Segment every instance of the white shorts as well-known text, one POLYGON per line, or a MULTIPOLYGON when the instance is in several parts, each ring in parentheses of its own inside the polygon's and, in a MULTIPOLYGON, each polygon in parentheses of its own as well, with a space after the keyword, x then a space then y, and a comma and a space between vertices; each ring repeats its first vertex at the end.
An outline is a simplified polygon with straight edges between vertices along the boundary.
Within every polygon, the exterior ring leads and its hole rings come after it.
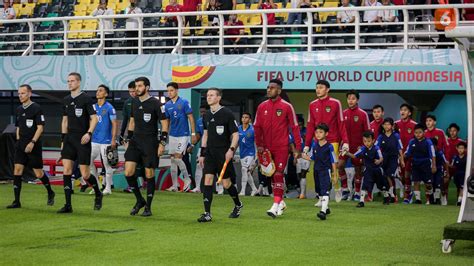
POLYGON ((182 154, 184 154, 187 148, 189 142, 189 138, 188 136, 180 137, 176 137, 170 136, 169 138, 169 142, 168 146, 169 154, 172 155, 177 153, 182 154))
POLYGON ((255 164, 255 157, 253 156, 247 156, 245 157, 240 159, 240 160, 242 167, 250 168, 251 166, 255 164))
POLYGON ((306 160, 302 158, 298 158, 297 160, 296 169, 297 174, 301 173, 302 170, 308 171, 310 167, 310 161, 306 160))

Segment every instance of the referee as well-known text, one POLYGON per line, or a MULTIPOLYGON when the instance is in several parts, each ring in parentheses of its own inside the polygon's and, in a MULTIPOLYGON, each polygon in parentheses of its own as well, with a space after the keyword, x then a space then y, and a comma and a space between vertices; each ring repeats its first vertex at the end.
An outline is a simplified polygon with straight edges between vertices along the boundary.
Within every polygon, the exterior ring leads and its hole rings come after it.
POLYGON ((159 165, 159 158, 164 152, 168 136, 168 128, 169 124, 164 112, 162 105, 159 100, 149 94, 150 86, 150 82, 148 78, 144 77, 137 77, 135 81, 137 97, 133 99, 131 107, 131 114, 128 129, 129 144, 124 156, 125 158, 125 176, 129 186, 135 196, 137 201, 129 214, 135 215, 139 212, 141 208, 146 207, 141 216, 152 216, 151 206, 155 190, 155 170, 159 165), (140 161, 145 168, 145 176, 147 180, 147 201, 142 197, 135 174, 136 168, 140 161), (158 141, 158 124, 161 120, 161 137, 158 141))
POLYGON ((222 91, 216 88, 210 88, 207 92, 207 102, 210 108, 203 117, 203 121, 204 131, 201 146, 201 152, 199 162, 203 170, 205 178, 203 194, 203 200, 205 212, 198 218, 198 222, 209 222, 212 220, 211 211, 211 207, 213 195, 213 183, 215 175, 219 175, 224 164, 227 160, 229 163, 222 180, 224 188, 227 190, 234 202, 235 206, 228 218, 239 218, 243 205, 239 199, 236 187, 232 184, 231 179, 235 179, 235 171, 232 162, 233 157, 239 141, 238 125, 231 110, 220 105, 220 101, 222 97, 222 91))
POLYGON ((71 176, 73 171, 74 161, 78 161, 81 174, 84 179, 93 187, 95 194, 94 210, 100 210, 102 206, 102 194, 98 186, 96 178, 90 174, 91 148, 91 144, 90 140, 98 121, 92 98, 88 96, 80 89, 81 85, 81 74, 73 72, 68 75, 67 82, 70 94, 63 99, 63 115, 61 127, 62 136, 61 153, 63 164, 63 177, 66 202, 63 208, 61 208, 57 213, 73 213, 71 200, 72 188, 71 176))
POLYGON ((44 173, 43 168, 41 134, 42 134, 45 121, 43 113, 40 105, 31 101, 32 88, 27 84, 19 86, 18 95, 21 104, 16 111, 16 136, 17 142, 15 146, 14 161, 14 195, 15 199, 11 205, 6 207, 10 209, 15 208, 21 208, 20 195, 22 184, 22 177, 25 165, 33 168, 36 178, 40 179, 47 190, 48 196, 47 205, 51 206, 54 205, 54 200, 55 194, 52 190, 49 182, 49 178, 44 173))

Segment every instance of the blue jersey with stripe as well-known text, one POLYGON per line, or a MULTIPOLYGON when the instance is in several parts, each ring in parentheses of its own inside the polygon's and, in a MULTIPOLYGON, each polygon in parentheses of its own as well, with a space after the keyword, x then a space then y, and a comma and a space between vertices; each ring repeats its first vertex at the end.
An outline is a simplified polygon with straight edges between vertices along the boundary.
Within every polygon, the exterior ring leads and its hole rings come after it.
POLYGON ((401 141, 400 137, 398 133, 393 133, 388 136, 383 133, 378 136, 378 137, 375 143, 375 145, 379 147, 381 149, 382 153, 385 158, 396 157, 398 157, 400 150, 402 150, 403 145, 401 141))
POLYGON ((94 109, 96 110, 96 114, 98 121, 97 125, 92 135, 92 142, 100 144, 110 144, 112 140, 112 120, 116 120, 116 112, 113 106, 109 102, 105 102, 102 106, 99 106, 98 103, 94 104, 94 109))
POLYGON ((436 150, 435 152, 436 162, 436 166, 438 171, 443 170, 447 170, 445 169, 444 168, 445 164, 448 163, 448 162, 442 150, 436 150))
POLYGON ((318 142, 313 141, 312 148, 312 158, 314 161, 314 169, 318 171, 329 170, 327 169, 332 170, 332 165, 333 163, 337 163, 337 158, 332 144, 328 142, 321 146, 318 142))
POLYGON ((421 140, 414 138, 412 139, 411 139, 408 145, 407 152, 406 150, 405 155, 408 157, 412 157, 413 159, 413 164, 418 165, 423 164, 427 162, 430 162, 433 157, 436 157, 435 150, 433 145, 430 139, 424 138, 421 140))
POLYGON ((202 138, 204 131, 203 119, 201 116, 197 121, 195 126, 196 128, 195 127, 195 132, 201 136, 201 138, 202 138))
POLYGON ((362 146, 354 155, 355 157, 364 159, 363 160, 364 166, 368 169, 376 169, 381 167, 381 163, 380 165, 375 164, 375 160, 377 160, 383 158, 382 152, 381 151, 379 147, 375 145, 372 145, 372 147, 368 148, 366 146, 362 146))
POLYGON ((164 105, 166 117, 170 120, 170 128, 169 135, 174 137, 178 137, 189 136, 190 134, 189 126, 188 121, 188 114, 192 114, 192 110, 189 102, 185 99, 178 97, 175 103, 171 99, 164 105))
POLYGON ((254 129, 252 125, 249 125, 247 129, 245 130, 244 130, 242 125, 240 125, 238 129, 239 131, 239 141, 240 157, 243 158, 249 156, 255 156, 256 151, 255 150, 255 140, 254 129))

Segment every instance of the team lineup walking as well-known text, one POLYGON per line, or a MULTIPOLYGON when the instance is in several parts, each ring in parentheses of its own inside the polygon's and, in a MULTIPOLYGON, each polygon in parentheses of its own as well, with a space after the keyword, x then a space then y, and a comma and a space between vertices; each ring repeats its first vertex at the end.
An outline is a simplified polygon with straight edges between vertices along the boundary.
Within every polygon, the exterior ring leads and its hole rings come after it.
MULTIPOLYGON (((270 80, 266 89, 267 99, 258 105, 254 115, 250 112, 240 113, 240 126, 233 111, 221 104, 225 92, 217 88, 209 88, 205 93, 206 102, 195 107, 179 95, 179 83, 169 82, 166 89, 169 100, 162 102, 150 94, 151 84, 147 77, 138 77, 128 85, 130 96, 124 103, 122 126, 120 130, 115 108, 106 100, 110 93, 109 87, 103 84, 97 86, 95 103, 81 88, 81 74, 74 72, 66 76, 70 94, 63 99, 60 160, 62 160, 65 204, 57 213, 73 213, 73 190, 72 173, 77 163, 84 188, 91 187, 95 196, 93 209, 99 211, 103 206, 104 195, 112 195, 114 167, 118 159, 117 151, 120 144, 125 147, 124 173, 129 192, 135 196, 136 201, 129 215, 151 216, 156 187, 155 170, 160 167, 160 158, 167 151, 171 158, 171 185, 166 191, 202 193, 204 211, 196 221, 203 223, 214 221, 211 210, 214 192, 229 194, 234 206, 228 217, 233 219, 241 217, 243 209, 242 197, 247 195, 247 184, 250 188, 250 196, 264 195, 262 186, 269 181, 273 203, 265 213, 274 219, 282 216, 287 208, 285 200, 288 185, 284 179, 291 166, 296 168, 299 199, 306 199, 307 177, 311 164, 316 194, 316 217, 325 221, 337 208, 328 208, 331 196, 337 202, 344 200, 357 202, 356 207, 363 208, 375 198, 374 188, 380 191, 384 205, 402 203, 447 205, 448 186, 452 178, 457 190, 457 205, 461 204, 466 164, 467 143, 458 137, 460 128, 456 123, 449 124, 447 137, 445 131, 436 127, 437 117, 430 113, 419 124, 413 120, 414 107, 404 102, 399 108, 399 119, 385 116, 384 106, 377 104, 372 107, 372 122, 367 112, 359 107, 360 93, 352 89, 345 94, 348 108, 343 110, 340 100, 330 97, 331 84, 325 80, 319 80, 315 85, 316 99, 309 104, 306 130, 302 129, 293 105, 285 98, 283 81, 276 79, 270 80), (105 176, 101 189, 99 175, 94 162, 95 158, 101 160, 105 176), (194 154, 196 160, 195 171, 190 170, 189 154, 194 154), (233 162, 237 158, 242 168, 239 180, 233 162), (143 177, 146 197, 141 194, 138 175, 143 177), (199 118, 194 120, 193 109, 199 108, 199 118), (260 180, 258 189, 255 180, 260 180), (240 179, 240 193, 237 187, 240 179)), ((40 105, 31 101, 33 90, 27 83, 18 87, 18 96, 21 104, 16 111, 16 140, 14 159, 14 202, 6 207, 12 210, 23 207, 20 200, 22 176, 25 167, 32 167, 36 176, 47 190, 47 205, 52 206, 57 202, 48 177, 43 170, 42 145, 41 136, 46 122, 40 105)))

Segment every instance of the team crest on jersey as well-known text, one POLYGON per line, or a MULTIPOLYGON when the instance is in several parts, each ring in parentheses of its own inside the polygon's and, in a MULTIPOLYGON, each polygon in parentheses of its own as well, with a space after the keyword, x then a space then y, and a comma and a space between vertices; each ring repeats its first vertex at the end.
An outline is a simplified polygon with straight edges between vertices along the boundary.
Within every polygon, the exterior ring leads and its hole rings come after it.
POLYGON ((408 128, 407 131, 410 135, 412 133, 412 129, 410 128, 408 128))
POLYGON ((182 109, 182 105, 180 104, 177 105, 178 110, 181 110, 182 109))
POLYGON ((276 113, 279 118, 282 114, 282 109, 277 109, 276 112, 276 113))
POLYGON ((358 116, 354 116, 354 118, 353 116, 354 122, 358 122, 359 118, 358 116))
POLYGON ((102 114, 100 115, 105 116, 107 114, 107 110, 103 109, 105 110, 102 110, 102 114))
POLYGON ((144 113, 143 115, 143 119, 145 122, 149 122, 151 119, 151 114, 149 113, 144 113))
POLYGON ((251 136, 250 132, 247 132, 246 135, 247 138, 250 138, 251 136))
POLYGON ((30 128, 33 126, 33 120, 31 119, 26 119, 26 125, 29 129, 30 128))
POLYGON ((268 115, 266 114, 268 113, 266 109, 264 112, 264 115, 268 115))
POLYGON ((83 113, 83 109, 81 108, 75 108, 75 113, 76 117, 81 117, 83 113))
POLYGON ((216 133, 220 135, 222 135, 224 132, 224 126, 216 126, 216 133))
POLYGON ((438 141, 439 137, 440 136, 435 136, 435 140, 436 138, 438 141))
POLYGON ((319 108, 316 108, 315 111, 318 112, 319 112, 319 108))
POLYGON ((325 109, 325 111, 329 113, 331 111, 331 107, 330 106, 326 106, 325 109))

